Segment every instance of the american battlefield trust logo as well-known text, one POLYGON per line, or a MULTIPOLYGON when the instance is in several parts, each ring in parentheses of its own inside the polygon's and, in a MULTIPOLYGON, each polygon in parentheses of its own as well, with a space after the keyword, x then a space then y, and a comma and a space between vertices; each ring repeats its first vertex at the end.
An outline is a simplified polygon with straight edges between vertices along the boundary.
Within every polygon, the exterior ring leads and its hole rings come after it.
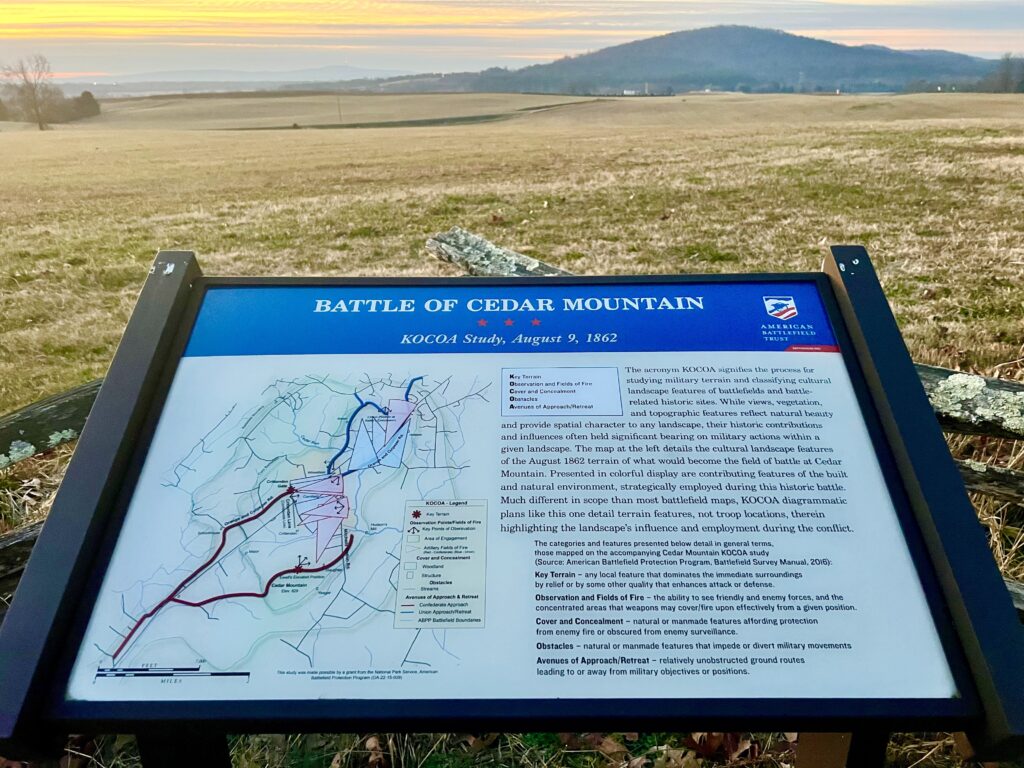
POLYGON ((771 316, 783 320, 788 320, 797 316, 798 312, 793 296, 762 296, 766 312, 771 316))

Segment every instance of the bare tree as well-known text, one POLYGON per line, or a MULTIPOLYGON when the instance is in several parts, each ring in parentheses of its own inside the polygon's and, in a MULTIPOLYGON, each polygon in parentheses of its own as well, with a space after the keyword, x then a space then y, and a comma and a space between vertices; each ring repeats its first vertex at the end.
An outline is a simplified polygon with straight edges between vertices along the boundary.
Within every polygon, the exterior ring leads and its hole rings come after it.
POLYGON ((995 73, 995 91, 1001 93, 1008 93, 1014 91, 1016 86, 1015 77, 1015 73, 1016 63, 1012 54, 1007 53, 1001 58, 995 73))
POLYGON ((37 124, 40 130, 46 130, 55 110, 64 96, 61 91, 51 83, 52 75, 50 65, 45 56, 37 54, 25 59, 21 59, 12 65, 4 66, 0 71, 0 75, 6 82, 14 106, 28 120, 37 124))

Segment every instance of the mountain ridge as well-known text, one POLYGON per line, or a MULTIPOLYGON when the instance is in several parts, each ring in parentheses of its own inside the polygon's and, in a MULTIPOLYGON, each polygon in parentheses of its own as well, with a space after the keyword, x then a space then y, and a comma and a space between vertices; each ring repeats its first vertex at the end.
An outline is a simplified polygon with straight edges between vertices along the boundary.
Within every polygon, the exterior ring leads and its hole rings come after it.
POLYGON ((990 73, 996 62, 955 52, 936 50, 901 51, 877 45, 852 46, 776 30, 734 25, 724 25, 668 33, 516 70, 493 68, 477 72, 418 75, 375 81, 347 81, 347 85, 358 89, 394 92, 439 91, 505 91, 551 93, 604 94, 631 92, 670 93, 689 90, 812 91, 900 91, 916 80, 951 85, 974 82, 990 73))

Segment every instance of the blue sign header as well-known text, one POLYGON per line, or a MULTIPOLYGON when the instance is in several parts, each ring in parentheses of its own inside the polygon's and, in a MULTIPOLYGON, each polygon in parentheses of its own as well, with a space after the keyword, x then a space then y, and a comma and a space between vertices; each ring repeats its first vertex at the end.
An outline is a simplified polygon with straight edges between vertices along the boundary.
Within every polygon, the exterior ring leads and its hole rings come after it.
POLYGON ((469 281, 461 285, 247 286, 211 286, 207 290, 184 355, 190 356, 322 354, 431 354, 446 353, 722 351, 839 351, 816 285, 812 282, 631 283, 523 285, 482 285, 469 281))

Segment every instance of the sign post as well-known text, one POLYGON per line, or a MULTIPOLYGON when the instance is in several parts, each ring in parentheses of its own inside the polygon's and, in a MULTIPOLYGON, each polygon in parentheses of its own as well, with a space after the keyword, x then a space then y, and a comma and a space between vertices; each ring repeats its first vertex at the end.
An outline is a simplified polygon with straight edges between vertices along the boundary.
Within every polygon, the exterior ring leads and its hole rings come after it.
POLYGON ((72 729, 136 731, 152 746, 166 729, 188 723, 223 763, 223 734, 242 731, 516 729, 719 727, 856 732, 852 750, 877 753, 878 735, 896 729, 970 730, 986 755, 1011 753, 1023 731, 1019 631, 1010 602, 983 588, 998 577, 936 426, 916 427, 924 396, 905 382, 910 363, 865 252, 837 250, 826 274, 487 280, 234 279, 201 277, 190 254, 160 254, 0 638, 0 659, 24 650, 31 664, 0 663, 0 684, 17 692, 0 734, 26 752, 44 750, 72 729), (40 602, 47 621, 29 628, 40 602))

